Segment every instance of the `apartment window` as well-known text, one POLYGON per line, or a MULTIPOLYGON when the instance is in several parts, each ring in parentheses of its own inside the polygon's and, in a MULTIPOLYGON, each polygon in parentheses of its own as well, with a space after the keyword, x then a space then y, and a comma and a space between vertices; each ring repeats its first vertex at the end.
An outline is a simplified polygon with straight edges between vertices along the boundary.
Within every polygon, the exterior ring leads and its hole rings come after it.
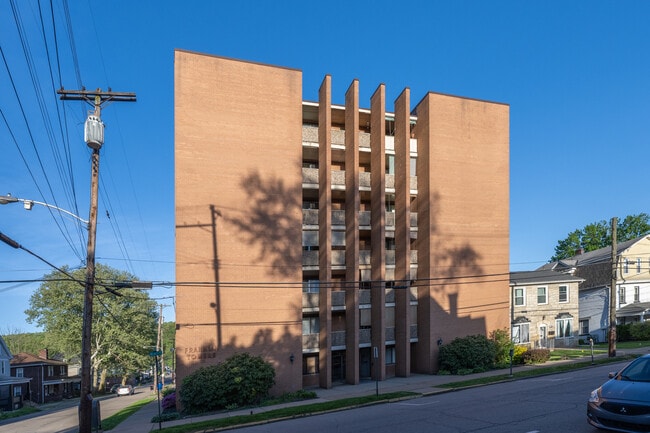
POLYGON ((303 317, 302 322, 302 327, 303 327, 302 331, 303 335, 318 334, 319 332, 319 316, 311 316, 309 317, 303 317))
POLYGON ((14 397, 17 397, 22 395, 22 387, 20 386, 16 386, 12 389, 14 389, 14 397))
POLYGON ((47 372, 48 370, 47 375, 51 377, 52 376, 54 376, 54 366, 49 365, 47 370, 47 372))
POLYGON ((395 351, 395 346, 387 346, 385 352, 386 361, 385 359, 386 365, 396 364, 395 363, 396 356, 395 351))
POLYGON ((319 374, 319 361, 318 354, 304 354, 303 357, 303 375, 314 374, 319 374))
POLYGON ((525 288, 523 287, 515 287, 514 292, 514 305, 517 306, 525 306, 525 288))
POLYGON ((620 288, 619 286, 619 304, 621 305, 626 304, 626 291, 625 286, 621 286, 620 288))
POLYGON ((556 319, 556 330, 555 339, 561 339, 568 338, 572 336, 572 318, 565 318, 561 319, 556 319))
POLYGON ((386 212, 395 212, 395 195, 393 194, 386 194, 385 207, 386 212))
POLYGON ((529 332, 529 323, 522 323, 518 324, 512 324, 512 339, 513 343, 518 344, 528 343, 530 341, 529 332))
POLYGON ((641 273, 641 258, 637 258, 636 261, 637 269, 637 273, 641 273))
POLYGON ((559 302, 561 303, 565 303, 569 301, 569 293, 568 286, 559 286, 559 302))
POLYGON ((410 157, 410 172, 411 176, 416 176, 417 164, 417 158, 410 157))
POLYGON ((548 303, 547 294, 547 287, 543 286, 537 288, 537 303, 540 304, 546 304, 548 303))
POLYGON ((580 335, 584 335, 589 334, 589 319, 582 319, 579 321, 580 331, 580 335))
POLYGON ((319 280, 309 280, 303 282, 303 293, 319 293, 319 280))
POLYGON ((640 286, 634 286, 634 302, 636 303, 640 302, 640 286))
POLYGON ((628 273, 629 271, 629 261, 626 257, 624 260, 624 273, 628 273))
POLYGON ((16 377, 24 377, 24 373, 23 368, 16 368, 16 377))
POLYGON ((395 173, 395 157, 396 156, 388 154, 390 155, 386 155, 386 174, 389 174, 394 175, 395 173))

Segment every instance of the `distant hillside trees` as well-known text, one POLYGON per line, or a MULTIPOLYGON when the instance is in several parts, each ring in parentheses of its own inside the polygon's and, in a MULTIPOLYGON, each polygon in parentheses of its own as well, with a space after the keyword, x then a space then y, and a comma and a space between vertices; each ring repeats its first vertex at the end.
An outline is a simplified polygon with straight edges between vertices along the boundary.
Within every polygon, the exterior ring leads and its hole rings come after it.
MULTIPOLYGON (((611 230, 609 222, 602 220, 587 225, 581 229, 577 229, 568 234, 566 238, 559 240, 555 248, 555 253, 550 260, 551 262, 572 257, 582 251, 587 252, 606 247, 611 245, 611 230)), ((644 235, 650 233, 650 216, 646 213, 638 213, 640 214, 627 216, 622 220, 618 220, 616 231, 617 233, 617 242, 622 242, 636 238, 644 235)))

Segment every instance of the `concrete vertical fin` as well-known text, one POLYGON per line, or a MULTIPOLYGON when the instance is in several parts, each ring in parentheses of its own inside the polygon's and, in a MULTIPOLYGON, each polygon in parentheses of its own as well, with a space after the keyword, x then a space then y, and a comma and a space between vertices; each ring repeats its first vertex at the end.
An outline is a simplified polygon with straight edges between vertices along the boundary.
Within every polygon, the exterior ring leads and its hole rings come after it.
POLYGON ((319 210, 318 214, 319 228, 319 278, 320 282, 319 307, 319 320, 320 324, 319 339, 319 383, 322 388, 332 388, 332 374, 331 367, 332 363, 331 346, 331 313, 332 309, 331 292, 331 286, 332 274, 331 270, 332 256, 331 220, 332 210, 332 195, 331 191, 332 177, 331 172, 332 168, 331 137, 332 111, 331 104, 331 76, 326 75, 319 90, 319 122, 318 133, 319 149, 318 153, 319 163, 319 210))
POLYGON ((346 272, 345 276, 346 284, 344 288, 346 292, 346 381, 350 384, 358 384, 360 380, 359 365, 359 344, 360 340, 359 331, 360 316, 359 309, 359 226, 360 196, 359 165, 360 122, 359 117, 359 80, 353 80, 345 95, 345 182, 346 186, 345 205, 346 247, 345 256, 346 272))
POLYGON ((381 84, 371 98, 371 114, 370 118, 371 130, 370 136, 371 156, 371 294, 371 315, 372 377, 376 380, 384 380, 386 376, 385 361, 385 349, 386 321, 385 302, 386 248, 385 244, 386 196, 386 159, 385 146, 386 138, 385 85, 381 84))
POLYGON ((410 230, 410 98, 410 90, 406 87, 395 102, 395 134, 394 138, 395 146, 395 324, 396 376, 408 377, 410 373, 411 360, 410 347, 410 230))

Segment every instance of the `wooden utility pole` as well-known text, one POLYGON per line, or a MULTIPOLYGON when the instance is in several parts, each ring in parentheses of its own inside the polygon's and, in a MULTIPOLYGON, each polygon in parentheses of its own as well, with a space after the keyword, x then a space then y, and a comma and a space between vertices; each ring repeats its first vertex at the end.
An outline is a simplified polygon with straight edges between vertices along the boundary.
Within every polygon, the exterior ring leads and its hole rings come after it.
MULTIPOLYGON (((160 314, 159 314, 157 338, 156 351, 161 353, 160 358, 161 362, 160 363, 160 371, 157 371, 157 375, 159 375, 163 388, 164 386, 164 353, 162 341, 163 341, 162 337, 163 311, 163 306, 161 303, 160 308, 160 314)), ((156 376, 156 390, 159 390, 158 380, 158 376, 156 376)))
POLYGON ((617 278, 617 266, 618 262, 617 257, 617 235, 616 231, 617 227, 617 217, 612 217, 611 222, 611 277, 609 301, 609 331, 608 342, 609 340, 608 353, 609 357, 616 357, 616 337, 617 339, 616 326, 617 278))
MULTIPOLYGON (((93 398, 92 393, 93 385, 91 379, 91 343, 95 270, 96 220, 97 222, 99 168, 99 151, 103 143, 103 125, 101 121, 101 105, 110 101, 119 101, 132 102, 136 100, 135 93, 119 93, 109 90, 105 92, 100 89, 93 91, 82 90, 74 91, 60 89, 57 93, 61 95, 60 100, 77 100, 86 101, 95 108, 86 121, 84 137, 88 146, 93 149, 91 164, 91 191, 88 230, 86 269, 82 335, 81 372, 81 389, 79 411, 79 433, 91 433, 93 421, 93 398)), ((101 426, 101 420, 95 419, 96 428, 101 426)), ((99 410, 94 416, 99 417, 99 410)))

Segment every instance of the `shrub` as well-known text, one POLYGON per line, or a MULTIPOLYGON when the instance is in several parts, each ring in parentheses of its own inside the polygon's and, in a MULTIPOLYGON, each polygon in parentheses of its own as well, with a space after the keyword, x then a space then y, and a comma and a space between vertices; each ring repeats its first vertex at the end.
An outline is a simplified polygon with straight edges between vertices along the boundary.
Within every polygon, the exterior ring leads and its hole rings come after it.
MULTIPOLYGON (((631 339, 631 324, 627 324, 623 325, 617 325, 616 328, 616 337, 617 341, 623 342, 626 341, 630 341, 631 339)), ((609 337, 609 332, 608 335, 609 337)))
POLYGON ((176 396, 175 392, 171 393, 170 393, 163 398, 161 402, 161 406, 163 410, 176 409, 176 396))
POLYGON ((522 358, 524 363, 529 365, 532 364, 539 364, 547 362, 550 358, 550 350, 546 349, 530 349, 523 353, 522 358))
POLYGON ((629 325, 629 335, 631 340, 635 341, 650 340, 650 322, 636 322, 629 325))
POLYGON ((495 343, 495 347, 496 353, 494 361, 496 365, 505 365, 509 364, 510 360, 510 350, 513 346, 512 340, 510 334, 510 332, 506 329, 499 330, 495 330, 490 333, 490 339, 495 343))
POLYGON ((181 404, 186 412, 194 414, 231 407, 240 407, 258 403, 263 398, 267 396, 270 389, 275 382, 275 372, 271 364, 265 361, 259 356, 255 356, 245 353, 241 353, 232 356, 220 364, 201 368, 184 378, 180 394, 181 404))
POLYGON ((493 367, 496 354, 496 344, 491 340, 482 335, 474 335, 461 338, 456 338, 450 343, 440 347, 439 358, 439 363, 440 369, 448 371, 454 374, 458 374, 460 370, 465 374, 469 372, 479 372, 488 370, 493 367))
POLYGON ((151 419, 151 423, 154 423, 170 421, 176 420, 181 418, 180 414, 177 412, 171 412, 167 413, 162 413, 160 416, 156 415, 151 419))
POLYGON ((513 360, 513 364, 517 365, 524 364, 524 360, 523 356, 528 350, 527 346, 516 345, 514 348, 513 360))

